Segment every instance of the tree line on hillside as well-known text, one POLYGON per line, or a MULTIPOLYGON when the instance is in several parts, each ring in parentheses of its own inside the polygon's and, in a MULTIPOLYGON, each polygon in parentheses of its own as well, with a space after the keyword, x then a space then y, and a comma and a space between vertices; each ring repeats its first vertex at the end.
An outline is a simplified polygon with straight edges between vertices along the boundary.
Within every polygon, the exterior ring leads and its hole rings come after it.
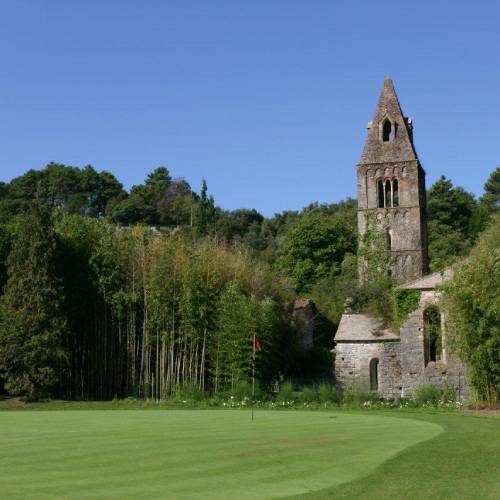
MULTIPOLYGON (((0 224, 6 224, 17 214, 25 212, 36 195, 46 200, 50 207, 69 214, 98 218, 124 226, 143 224, 161 229, 183 228, 190 227, 198 236, 213 235, 229 244, 237 244, 250 249, 273 265, 279 259, 280 266, 293 276, 298 292, 308 292, 319 280, 339 273, 343 253, 356 253, 356 200, 351 199, 331 204, 312 204, 300 211, 285 211, 267 219, 254 209, 225 210, 217 206, 208 192, 205 180, 200 194, 193 191, 188 182, 181 178, 173 178, 167 167, 159 167, 153 170, 141 185, 135 185, 127 192, 120 181, 108 171, 97 172, 91 165, 80 168, 51 162, 42 170, 31 170, 7 183, 0 183, 0 224)), ((484 227, 490 214, 498 209, 498 193, 500 189, 500 169, 496 168, 486 183, 483 194, 478 201, 473 194, 453 185, 451 180, 441 177, 427 192, 428 212, 429 250, 431 270, 439 270, 451 263, 454 257, 466 255, 484 227)))
MULTIPOLYGON (((194 192, 185 180, 172 178, 167 168, 161 166, 149 174, 143 183, 126 192, 120 182, 110 173, 52 163, 40 171, 32 170, 0 187, 0 382, 10 394, 37 394, 84 399, 105 399, 117 396, 163 397, 186 385, 201 391, 225 391, 247 381, 251 368, 251 338, 256 333, 264 347, 257 357, 257 375, 263 386, 280 377, 293 377, 304 368, 300 364, 299 335, 290 310, 295 297, 312 297, 333 333, 343 311, 345 297, 353 297, 357 308, 386 317, 394 284, 386 273, 373 273, 361 286, 357 278, 357 240, 356 201, 351 199, 331 204, 312 204, 300 211, 287 211, 267 219, 253 209, 226 211, 217 206, 204 181, 200 194, 194 192)), ((485 229, 499 223, 495 215, 500 209, 500 167, 491 174, 480 200, 442 176, 428 191, 429 254, 432 271, 440 270, 467 256, 485 229)), ((308 360, 319 369, 312 376, 325 375, 331 365, 332 334, 308 360)), ((370 258, 384 259, 383 247, 377 249, 370 258)))

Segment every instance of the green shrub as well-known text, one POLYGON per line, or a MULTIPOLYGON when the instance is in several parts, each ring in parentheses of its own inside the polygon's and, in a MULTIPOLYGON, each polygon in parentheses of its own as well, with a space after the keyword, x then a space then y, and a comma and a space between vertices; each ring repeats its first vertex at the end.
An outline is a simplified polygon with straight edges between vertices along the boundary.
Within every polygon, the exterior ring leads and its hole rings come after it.
POLYGON ((342 401, 344 405, 351 406, 361 406, 364 402, 374 400, 373 396, 365 389, 361 386, 349 385, 344 388, 342 401))
POLYGON ((241 401, 242 400, 246 398, 251 398, 252 394, 252 384, 249 382, 245 380, 241 381, 239 381, 235 386, 234 390, 232 391, 232 395, 237 399, 241 401))
POLYGON ((395 288, 392 293, 393 313, 394 325, 398 327, 405 322, 411 312, 417 309, 420 299, 420 290, 403 289, 395 288))
POLYGON ((318 395, 318 399, 320 403, 326 403, 330 402, 337 403, 339 402, 339 396, 335 386, 327 382, 324 382, 319 384, 317 391, 318 395))
POLYGON ((277 400, 281 402, 286 402, 294 400, 293 386, 291 382, 290 381, 286 381, 282 383, 281 382, 279 392, 277 396, 277 400))
POLYGON ((446 384, 445 390, 444 390, 442 395, 442 399, 444 403, 452 403, 456 401, 456 395, 455 390, 451 387, 447 385, 446 384))
POLYGON ((175 401, 194 401, 198 402, 204 400, 206 396, 202 390, 198 386, 194 384, 186 384, 182 385, 177 385, 173 393, 165 395, 165 398, 175 401))
POLYGON ((314 386, 303 386, 301 390, 299 398, 301 402, 308 403, 312 403, 317 401, 318 399, 318 395, 316 391, 314 386))
POLYGON ((415 401, 418 405, 422 405, 427 404, 437 405, 441 399, 441 392, 438 387, 433 384, 427 383, 422 383, 416 387, 415 396, 415 401))

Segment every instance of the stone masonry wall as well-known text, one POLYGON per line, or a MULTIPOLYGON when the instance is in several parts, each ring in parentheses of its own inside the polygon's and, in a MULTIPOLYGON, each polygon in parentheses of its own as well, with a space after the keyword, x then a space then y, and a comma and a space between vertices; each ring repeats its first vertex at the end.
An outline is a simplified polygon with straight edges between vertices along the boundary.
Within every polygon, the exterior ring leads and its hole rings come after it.
POLYGON ((424 371, 423 380, 428 383, 434 384, 443 391, 448 388, 453 390, 458 400, 468 400, 470 396, 470 388, 467 382, 465 368, 463 364, 457 359, 449 356, 447 361, 429 362, 424 371))
POLYGON ((414 396, 414 388, 421 380, 425 366, 424 361, 424 339, 423 316, 423 309, 420 308, 409 315, 408 320, 400 327, 401 349, 402 387, 402 397, 414 396))
POLYGON ((342 388, 349 387, 366 391, 370 390, 370 361, 374 358, 378 358, 378 392, 381 396, 389 398, 401 396, 401 369, 399 359, 400 341, 381 341, 379 342, 354 342, 348 343, 340 342, 336 344, 335 372, 337 384, 342 388))
POLYGON ((361 237, 365 233, 367 214, 371 213, 384 227, 389 229, 391 236, 391 244, 390 255, 392 272, 398 283, 407 282, 420 277, 427 272, 427 239, 424 208, 425 200, 425 173, 417 161, 409 161, 358 166, 358 230, 361 237), (378 208, 378 180, 398 179, 399 207, 378 208))

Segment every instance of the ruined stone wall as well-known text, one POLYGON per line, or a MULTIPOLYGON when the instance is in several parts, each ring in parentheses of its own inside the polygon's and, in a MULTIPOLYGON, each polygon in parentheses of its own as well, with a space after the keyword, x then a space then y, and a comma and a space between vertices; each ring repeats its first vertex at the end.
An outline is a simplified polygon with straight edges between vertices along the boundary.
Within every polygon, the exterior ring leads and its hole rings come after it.
POLYGON ((470 388, 467 382, 465 367, 457 358, 449 356, 446 362, 445 361, 429 362, 424 370, 423 381, 436 385, 443 391, 448 388, 453 390, 457 399, 462 401, 470 399, 470 388))
POLYGON ((402 397, 414 396, 414 389, 421 381, 425 366, 424 357, 424 335, 423 308, 419 308, 411 313, 406 321, 400 328, 401 348, 402 387, 402 397))
POLYGON ((381 396, 389 398, 399 397, 401 393, 401 369, 399 361, 399 352, 400 346, 398 341, 382 341, 378 342, 368 342, 336 343, 335 372, 337 384, 342 388, 350 387, 364 391, 370 391, 370 361, 375 358, 379 359, 378 370, 378 392, 381 396))
POLYGON ((415 395, 415 390, 418 385, 424 383, 431 383, 443 390, 447 387, 453 388, 457 397, 466 400, 471 392, 466 380, 466 372, 463 363, 446 350, 446 336, 443 331, 442 344, 443 350, 442 354, 443 358, 437 362, 432 361, 425 365, 425 347, 424 310, 431 305, 437 305, 439 301, 439 292, 432 290, 422 292, 418 308, 411 313, 400 329, 400 336, 401 340, 400 355, 402 375, 402 396, 411 397, 415 395))
POLYGON ((469 398, 470 390, 466 380, 466 373, 464 365, 446 349, 446 332, 442 330, 441 345, 442 343, 441 359, 437 361, 429 361, 429 342, 426 338, 424 316, 426 308, 432 305, 439 305, 439 293, 435 290, 422 290, 420 296, 419 305, 415 311, 411 312, 401 327, 399 338, 372 340, 338 340, 335 349, 335 374, 337 383, 340 388, 350 387, 364 391, 370 390, 370 361, 375 358, 379 359, 378 368, 378 393, 385 398, 413 397, 418 386, 423 383, 431 383, 443 390, 450 388, 454 390, 456 397, 463 400, 469 398))

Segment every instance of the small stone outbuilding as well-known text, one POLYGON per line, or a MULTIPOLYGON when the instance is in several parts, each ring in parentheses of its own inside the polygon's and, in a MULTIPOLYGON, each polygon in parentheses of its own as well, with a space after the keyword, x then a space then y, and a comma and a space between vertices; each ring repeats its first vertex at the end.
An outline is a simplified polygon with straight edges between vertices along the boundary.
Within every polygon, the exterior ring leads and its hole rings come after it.
POLYGON ((335 353, 335 370, 336 380, 342 383, 342 387, 358 388, 364 390, 376 391, 385 397, 398 397, 401 393, 400 339, 398 334, 389 329, 383 328, 381 321, 364 314, 347 313, 342 316, 335 339, 336 344, 335 353))

